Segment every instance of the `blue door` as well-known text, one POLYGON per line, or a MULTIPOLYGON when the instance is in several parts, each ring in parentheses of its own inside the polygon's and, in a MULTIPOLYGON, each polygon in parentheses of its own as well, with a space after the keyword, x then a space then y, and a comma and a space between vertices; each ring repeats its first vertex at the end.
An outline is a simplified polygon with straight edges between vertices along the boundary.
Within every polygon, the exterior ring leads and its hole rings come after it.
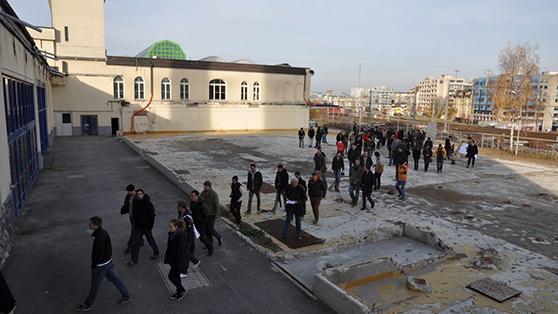
POLYGON ((81 135, 98 135, 98 122, 97 115, 82 115, 81 118, 81 135))

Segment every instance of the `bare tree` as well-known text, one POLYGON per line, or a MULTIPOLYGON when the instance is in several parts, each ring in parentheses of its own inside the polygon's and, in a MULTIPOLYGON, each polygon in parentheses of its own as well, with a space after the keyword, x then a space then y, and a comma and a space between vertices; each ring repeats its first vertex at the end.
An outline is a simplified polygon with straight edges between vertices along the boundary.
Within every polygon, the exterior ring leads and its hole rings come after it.
POLYGON ((491 90, 492 99, 494 104, 494 115, 498 121, 512 121, 520 116, 524 107, 528 104, 530 98, 534 93, 531 83, 531 79, 539 73, 539 56, 537 52, 537 47, 526 43, 509 44, 500 52, 499 61, 499 67, 501 74, 488 86, 491 90))
MULTIPOLYGON (((445 104, 446 100, 442 97, 436 97, 431 100, 429 107, 424 108, 425 116, 429 116, 434 119, 439 119, 443 117, 445 112, 445 104)), ((448 117, 450 121, 455 115, 457 111, 452 101, 448 105, 448 117)))

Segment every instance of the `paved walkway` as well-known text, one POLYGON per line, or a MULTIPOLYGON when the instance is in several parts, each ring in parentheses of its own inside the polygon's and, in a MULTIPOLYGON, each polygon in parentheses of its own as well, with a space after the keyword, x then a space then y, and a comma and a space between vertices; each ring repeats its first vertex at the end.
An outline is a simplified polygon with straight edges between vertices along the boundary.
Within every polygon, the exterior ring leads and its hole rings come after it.
MULTIPOLYGON (((124 194, 123 189, 129 182, 145 189, 155 203, 157 214, 154 235, 163 255, 166 244, 166 221, 176 216, 175 199, 184 197, 182 192, 117 139, 101 137, 70 137, 56 139, 55 145, 50 149, 47 161, 28 200, 25 216, 20 220, 19 233, 15 246, 3 272, 17 300, 17 313, 68 313, 87 296, 90 280, 90 259, 92 240, 88 232, 88 218, 99 214, 104 220, 104 226, 112 237, 115 271, 127 285, 134 299, 131 304, 117 305, 118 292, 108 281, 104 281, 94 307, 93 313, 292 313, 329 313, 329 309, 317 301, 312 300, 274 269, 267 259, 252 249, 222 224, 217 225, 224 238, 224 245, 216 249, 214 256, 210 258, 203 256, 201 268, 211 283, 211 287, 192 290, 181 302, 168 300, 168 292, 157 270, 157 261, 149 261, 150 247, 141 249, 139 266, 129 270, 125 264, 129 257, 123 252, 129 233, 128 217, 120 215, 119 211, 124 194)), ((202 256, 201 244, 197 254, 202 256)))

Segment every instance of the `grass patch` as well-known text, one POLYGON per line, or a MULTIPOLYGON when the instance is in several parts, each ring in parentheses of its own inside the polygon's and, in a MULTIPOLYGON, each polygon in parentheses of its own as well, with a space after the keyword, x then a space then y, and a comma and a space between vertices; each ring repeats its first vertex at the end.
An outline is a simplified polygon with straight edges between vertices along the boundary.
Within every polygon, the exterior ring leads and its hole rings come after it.
MULTIPOLYGON (((238 231, 245 236, 251 239, 255 243, 275 253, 282 251, 282 249, 278 245, 274 243, 270 237, 266 233, 259 229, 255 228, 251 225, 242 221, 240 225, 238 231)), ((235 219, 232 215, 228 210, 222 210, 221 215, 222 217, 227 219, 232 225, 235 219)))

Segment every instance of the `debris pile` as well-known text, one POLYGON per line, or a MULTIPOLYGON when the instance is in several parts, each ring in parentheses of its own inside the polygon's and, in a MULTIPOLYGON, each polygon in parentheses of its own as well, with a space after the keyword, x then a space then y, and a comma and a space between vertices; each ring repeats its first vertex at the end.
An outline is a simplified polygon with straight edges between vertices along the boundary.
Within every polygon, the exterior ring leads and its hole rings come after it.
POLYGON ((487 249, 482 248, 479 253, 478 258, 473 262, 473 266, 479 269, 497 270, 499 265, 502 260, 501 256, 495 249, 491 248, 485 248, 487 249))
POLYGON ((413 276, 409 276, 407 279, 406 284, 407 288, 411 290, 416 291, 428 293, 431 293, 432 291, 431 285, 424 279, 413 276))

